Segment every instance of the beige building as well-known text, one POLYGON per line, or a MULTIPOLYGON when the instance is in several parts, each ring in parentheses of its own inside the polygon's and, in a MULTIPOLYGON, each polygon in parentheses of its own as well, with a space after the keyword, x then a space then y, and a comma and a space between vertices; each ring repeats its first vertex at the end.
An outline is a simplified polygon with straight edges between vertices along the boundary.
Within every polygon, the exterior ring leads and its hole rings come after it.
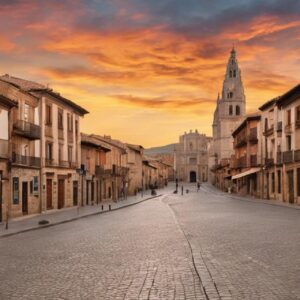
POLYGON ((213 128, 213 150, 215 157, 215 162, 218 164, 221 160, 230 158, 233 153, 233 140, 232 133, 237 126, 242 122, 245 116, 245 107, 246 103, 241 75, 241 71, 239 68, 235 49, 232 49, 227 65, 224 82, 223 83, 222 96, 217 98, 217 105, 214 113, 213 128))
POLYGON ((11 204, 11 188, 10 189, 11 183, 11 160, 10 162, 11 154, 11 144, 12 122, 12 109, 17 107, 18 103, 0 94, 0 129, 1 127, 0 136, 0 223, 8 218, 9 207, 11 204))
POLYGON ((25 94, 18 99, 20 108, 14 118, 18 125, 14 125, 14 131, 16 136, 15 141, 16 146, 13 150, 13 166, 17 163, 16 175, 13 174, 13 202, 11 212, 15 215, 14 211, 17 206, 17 192, 15 187, 19 186, 21 191, 23 211, 26 211, 26 201, 22 200, 27 198, 27 206, 28 213, 41 212, 52 209, 58 209, 78 205, 78 195, 80 195, 79 173, 77 171, 80 167, 81 155, 80 151, 81 147, 80 134, 80 119, 87 111, 70 100, 64 97, 43 85, 37 83, 7 75, 0 77, 1 82, 8 83, 18 89, 20 95, 25 94), (20 184, 18 177, 22 178, 20 184), (31 189, 30 182, 33 181, 31 189), (19 168, 22 163, 23 168, 19 168))
POLYGON ((195 132, 191 131, 188 133, 186 133, 179 138, 179 143, 175 147, 175 168, 176 178, 181 181, 192 182, 196 182, 198 181, 203 182, 207 181, 208 177, 208 146, 211 140, 212 139, 203 134, 199 134, 197 130, 195 132))

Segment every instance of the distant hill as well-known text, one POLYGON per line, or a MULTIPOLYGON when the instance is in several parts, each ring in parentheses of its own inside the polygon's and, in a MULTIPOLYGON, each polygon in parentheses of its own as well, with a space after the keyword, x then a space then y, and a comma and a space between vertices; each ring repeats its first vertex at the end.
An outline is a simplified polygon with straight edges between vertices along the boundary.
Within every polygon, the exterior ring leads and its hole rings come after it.
POLYGON ((146 149, 145 150, 144 152, 146 155, 153 156, 160 154, 166 154, 173 153, 176 144, 174 143, 175 144, 164 145, 166 146, 154 147, 146 149))

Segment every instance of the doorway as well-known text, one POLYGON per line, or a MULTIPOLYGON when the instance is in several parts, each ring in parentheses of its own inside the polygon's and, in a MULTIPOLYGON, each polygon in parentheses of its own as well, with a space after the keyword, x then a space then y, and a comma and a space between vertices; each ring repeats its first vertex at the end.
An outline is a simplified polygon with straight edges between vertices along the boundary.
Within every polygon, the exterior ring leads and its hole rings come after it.
POLYGON ((77 206, 78 204, 78 181, 73 181, 73 206, 77 206))
POLYGON ((51 209, 53 208, 52 201, 52 179, 47 179, 46 184, 47 200, 47 210, 51 209))
POLYGON ((28 214, 28 182, 22 182, 22 213, 25 214, 23 215, 28 214))
POLYGON ((65 189, 65 183, 64 179, 59 179, 58 182, 58 209, 60 209, 64 207, 65 189))
POLYGON ((288 195, 289 203, 294 203, 294 185, 293 174, 293 170, 287 172, 288 182, 288 195))
POLYGON ((191 171, 190 174, 190 181, 191 183, 195 183, 197 179, 196 172, 195 171, 191 171))

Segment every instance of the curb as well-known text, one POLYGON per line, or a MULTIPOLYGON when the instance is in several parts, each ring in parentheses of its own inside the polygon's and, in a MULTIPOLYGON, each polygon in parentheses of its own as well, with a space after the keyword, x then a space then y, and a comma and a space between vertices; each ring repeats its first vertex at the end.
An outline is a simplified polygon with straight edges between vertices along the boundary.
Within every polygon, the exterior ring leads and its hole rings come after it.
POLYGON ((164 194, 160 194, 158 195, 143 199, 139 201, 115 208, 110 209, 112 210, 99 211, 84 215, 71 218, 56 222, 38 226, 28 228, 14 232, 9 233, 1 235, 0 234, 0 239, 12 236, 23 233, 42 229, 55 226, 62 224, 67 223, 74 221, 92 216, 98 215, 115 211, 132 206, 136 205, 145 201, 157 198, 162 196, 164 194))

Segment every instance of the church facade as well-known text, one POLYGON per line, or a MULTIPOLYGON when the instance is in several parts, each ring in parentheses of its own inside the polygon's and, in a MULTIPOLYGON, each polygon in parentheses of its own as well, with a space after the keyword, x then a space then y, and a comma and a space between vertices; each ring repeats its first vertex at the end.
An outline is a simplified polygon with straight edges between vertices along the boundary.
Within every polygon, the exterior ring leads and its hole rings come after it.
POLYGON ((235 50, 233 47, 228 61, 223 86, 221 97, 218 95, 216 108, 214 114, 214 118, 212 127, 213 129, 213 145, 211 152, 214 157, 213 163, 218 164, 222 161, 220 160, 230 158, 234 150, 232 133, 245 117, 246 113, 246 102, 240 69, 239 68, 235 50))
POLYGON ((175 147, 175 166, 176 178, 181 181, 190 182, 204 182, 208 180, 208 149, 212 138, 208 137, 204 134, 200 134, 197 130, 193 131, 191 130, 190 132, 180 136, 179 142, 175 147))

